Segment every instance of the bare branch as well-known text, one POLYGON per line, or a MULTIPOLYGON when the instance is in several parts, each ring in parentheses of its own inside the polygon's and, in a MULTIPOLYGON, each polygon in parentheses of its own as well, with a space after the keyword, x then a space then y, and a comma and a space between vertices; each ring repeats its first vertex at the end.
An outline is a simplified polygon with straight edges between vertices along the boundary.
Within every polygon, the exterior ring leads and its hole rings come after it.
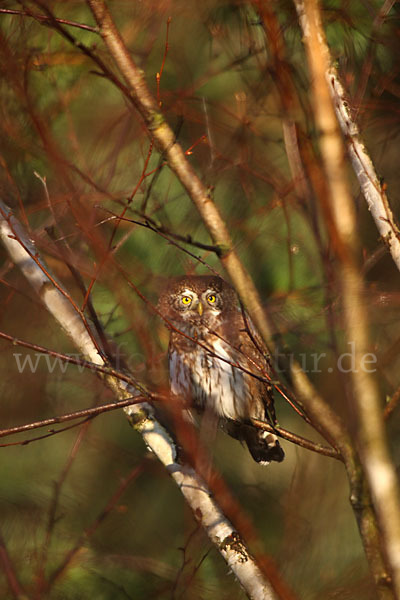
POLYGON ((87 0, 100 28, 101 34, 117 66, 124 77, 131 92, 132 100, 143 119, 160 152, 164 155, 169 167, 176 175, 188 193, 200 214, 209 232, 215 247, 219 249, 220 259, 230 276, 239 295, 265 340, 270 339, 270 329, 262 308, 258 293, 253 282, 241 263, 233 248, 233 244, 225 223, 211 196, 211 191, 206 188, 188 161, 182 148, 176 141, 174 133, 165 120, 155 99, 148 88, 142 72, 134 62, 123 41, 104 2, 97 0, 87 0))
POLYGON ((84 356, 96 364, 103 364, 100 354, 100 349, 83 314, 73 300, 63 289, 49 273, 43 262, 38 258, 35 246, 31 240, 27 239, 25 234, 17 220, 13 218, 12 213, 9 208, 0 201, 0 236, 12 260, 29 280, 31 284, 46 306, 55 317, 59 310, 68 315, 68 323, 61 323, 68 335, 72 335, 79 339, 83 349, 84 356), (33 268, 34 263, 37 268, 33 268))
POLYGON ((400 232, 388 200, 384 187, 378 177, 370 157, 360 134, 357 123, 353 119, 347 96, 335 68, 331 62, 326 71, 326 77, 331 94, 337 118, 347 144, 347 148, 354 171, 357 177, 363 194, 376 226, 398 269, 400 270, 400 232))
MULTIPOLYGON (((388 248, 397 267, 400 271, 400 232, 388 200, 384 187, 378 177, 374 166, 361 136, 358 125, 353 117, 351 107, 345 90, 341 82, 336 68, 330 55, 328 47, 325 42, 324 52, 325 58, 324 75, 328 86, 336 116, 347 145, 347 150, 356 176, 359 182, 361 190, 382 239, 388 248)), ((295 0, 296 6, 306 41, 309 37, 309 26, 305 11, 305 4, 303 0, 295 0)), ((389 11, 393 3, 389 2, 389 6, 383 6, 378 17, 378 21, 383 19, 385 13, 389 11)))
MULTIPOLYGON (((122 400, 76 411, 59 416, 50 418, 35 422, 0 430, 0 438, 15 434, 32 430, 77 419, 97 416, 103 413, 126 407, 132 404, 138 403, 142 403, 147 400, 142 397, 134 398, 133 397, 122 400)), ((22 445, 26 444, 27 442, 23 440, 22 445)), ((50 433, 58 433, 56 431, 50 433)))
POLYGON ((49 591, 54 584, 63 574, 71 563, 73 559, 85 543, 94 533, 102 522, 110 512, 127 488, 129 484, 139 476, 143 471, 144 467, 143 463, 132 469, 131 473, 123 480, 116 491, 112 496, 107 505, 88 528, 86 529, 77 542, 66 554, 63 560, 50 576, 48 583, 45 587, 45 591, 49 591))
MULTIPOLYGON (((150 230, 157 234, 161 237, 198 262, 202 264, 209 270, 215 274, 219 275, 216 270, 200 257, 194 254, 175 241, 175 240, 179 240, 186 244, 189 244, 193 246, 219 254, 219 248, 209 245, 193 241, 190 236, 181 236, 170 231, 166 227, 156 225, 153 220, 145 216, 145 221, 144 222, 117 215, 110 210, 102 208, 102 210, 106 210, 117 222, 122 221, 130 222, 150 230)), ((119 246, 119 243, 114 250, 114 253, 119 246)), ((102 220, 100 224, 104 222, 102 220)))
POLYGON ((296 0, 309 65, 313 82, 314 102, 316 121, 320 131, 320 146, 330 194, 329 202, 333 221, 332 225, 336 228, 338 244, 336 248, 342 285, 343 305, 347 339, 355 345, 355 367, 351 372, 354 402, 357 408, 359 421, 358 436, 361 458, 371 491, 374 504, 382 528, 386 551, 392 573, 394 593, 400 599, 400 494, 394 466, 388 448, 377 383, 372 373, 363 367, 363 359, 370 350, 368 319, 364 303, 364 287, 358 263, 359 246, 354 205, 344 173, 344 149, 333 104, 329 83, 331 59, 322 26, 318 2, 314 0, 296 0))
MULTIPOLYGON (((233 245, 226 226, 209 193, 187 161, 185 154, 177 142, 172 131, 165 122, 158 105, 148 89, 142 73, 136 66, 128 52, 120 36, 104 3, 96 0, 88 0, 101 29, 102 36, 127 83, 131 94, 131 100, 141 114, 156 145, 187 191, 203 219, 215 246, 220 248, 221 260, 242 300, 265 341, 270 341, 270 327, 262 308, 258 294, 253 283, 233 249, 233 245)), ((376 579, 383 583, 386 578, 379 553, 379 536, 374 515, 370 510, 368 497, 360 491, 363 487, 360 483, 360 472, 352 444, 341 421, 317 393, 297 364, 292 364, 292 375, 296 390, 301 399, 304 411, 312 417, 313 423, 323 436, 341 451, 346 463, 355 507, 362 506, 356 512, 359 525, 370 562, 377 565, 371 569, 377 574, 376 579)))
MULTIPOLYGON (((297 445, 322 455, 337 459, 338 460, 343 461, 343 459, 339 452, 322 444, 316 443, 303 437, 293 433, 279 426, 272 426, 262 421, 256 419, 252 419, 252 422, 255 427, 274 433, 283 438, 297 445)), ((0 437, 1 435, 1 429, 0 431, 0 437)))
MULTIPOLYGON (((156 420, 152 407, 147 403, 137 403, 125 408, 125 412, 135 429, 141 433, 146 444, 165 466, 181 490, 193 513, 251 598, 258 600, 272 600, 276 598, 273 588, 249 552, 243 540, 216 503, 205 481, 191 467, 177 463, 177 450, 174 442, 164 427, 156 420)), ((96 364, 103 366, 104 362, 92 340, 91 336, 72 305, 64 294, 54 284, 54 278, 46 278, 48 271, 43 262, 39 260, 33 242, 27 239, 25 232, 12 214, 9 208, 1 203, 0 238, 11 258, 19 267, 29 282, 39 294, 49 310, 82 353, 96 364)), ((112 389, 118 400, 125 400, 133 396, 138 396, 138 391, 112 375, 104 374, 104 381, 112 389)))
POLYGON ((110 375, 132 386, 138 392, 149 398, 151 397, 150 393, 145 389, 143 385, 133 379, 132 376, 127 375, 107 364, 106 363, 98 364, 61 353, 36 344, 19 339, 0 331, 0 338, 9 341, 15 346, 19 346, 34 350, 39 354, 48 355, 59 359, 63 362, 84 367, 89 370, 96 372, 101 375, 110 375))
MULTIPOLYGON (((186 190, 199 212, 212 239, 215 247, 220 249, 220 260, 228 273, 240 298, 262 336, 266 344, 271 343, 271 330, 254 283, 236 253, 227 227, 208 190, 201 181, 188 161, 172 130, 165 120, 155 99, 148 88, 142 72, 137 66, 128 51, 116 27, 105 3, 101 0, 87 0, 99 26, 101 34, 115 62, 131 90, 133 100, 159 150, 165 157, 169 166, 175 173, 186 190)), ((331 442, 334 437, 321 426, 318 430, 331 442)))
POLYGON ((5 543, 3 537, 0 532, 0 563, 1 563, 9 585, 9 588, 15 600, 29 600, 22 587, 18 579, 16 574, 5 543))
MULTIPOLYGON (((15 15, 25 17, 29 17, 44 23, 51 23, 52 19, 48 16, 15 9, 10 9, 0 8, 0 14, 4 14, 15 15)), ((99 32, 98 28, 74 21, 59 18, 55 19, 57 23, 89 31, 93 33, 98 34, 99 32)))

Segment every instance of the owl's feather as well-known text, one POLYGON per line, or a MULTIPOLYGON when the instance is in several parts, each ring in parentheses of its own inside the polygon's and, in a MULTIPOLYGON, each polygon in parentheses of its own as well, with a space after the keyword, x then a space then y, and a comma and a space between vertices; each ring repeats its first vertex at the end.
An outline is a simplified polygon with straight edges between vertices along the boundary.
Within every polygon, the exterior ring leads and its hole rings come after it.
POLYGON ((250 423, 251 418, 273 421, 274 415, 271 386, 250 374, 261 375, 269 372, 265 349, 257 332, 250 320, 240 311, 234 290, 219 277, 207 276, 188 276, 174 280, 160 298, 159 307, 162 314, 178 331, 172 329, 169 347, 169 359, 171 391, 176 394, 186 396, 198 411, 211 410, 219 417, 222 426, 229 435, 246 443, 253 458, 260 464, 266 464, 272 460, 280 462, 285 456, 276 436, 253 427, 250 423))

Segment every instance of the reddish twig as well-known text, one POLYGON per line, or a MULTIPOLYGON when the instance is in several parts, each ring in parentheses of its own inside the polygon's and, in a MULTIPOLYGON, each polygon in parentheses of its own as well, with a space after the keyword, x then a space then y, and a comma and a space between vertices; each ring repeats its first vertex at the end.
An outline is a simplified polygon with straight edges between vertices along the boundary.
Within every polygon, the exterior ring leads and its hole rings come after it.
POLYGON ((15 15, 20 16, 33 18, 36 20, 45 24, 51 24, 54 19, 57 23, 81 29, 92 32, 92 33, 99 34, 99 30, 98 27, 95 27, 74 21, 53 17, 51 17, 26 11, 14 9, 8 9, 0 8, 0 13, 3 14, 15 15))
POLYGON ((251 419, 254 426, 272 433, 274 433, 280 437, 301 447, 325 456, 337 459, 343 462, 343 458, 337 450, 319 443, 314 442, 291 432, 283 428, 278 425, 272 426, 266 422, 255 419, 251 419))
POLYGON ((82 547, 92 536, 101 524, 111 512, 114 507, 131 482, 135 480, 144 470, 144 461, 138 466, 134 467, 128 476, 123 480, 118 488, 109 501, 104 509, 84 532, 81 536, 78 541, 72 549, 68 551, 58 568, 51 574, 47 583, 46 590, 50 590, 53 585, 65 572, 70 565, 74 558, 82 547))
POLYGON ((86 419, 82 427, 79 431, 65 465, 59 477, 54 486, 53 496, 49 508, 48 520, 46 530, 46 535, 42 545, 42 549, 39 555, 36 582, 36 595, 40 598, 45 587, 45 570, 52 537, 56 520, 57 510, 62 487, 77 455, 79 449, 90 424, 90 420, 86 419))
POLYGON ((110 375, 133 386, 146 397, 150 397, 150 395, 140 383, 136 381, 131 377, 112 367, 107 365, 104 366, 87 361, 83 359, 79 359, 56 351, 51 350, 42 346, 16 338, 3 332, 0 332, 0 338, 4 339, 16 345, 37 351, 39 353, 55 357, 65 362, 84 367, 95 372, 101 373, 106 375, 110 375))
MULTIPOLYGON (((92 418, 101 414, 146 401, 148 401, 148 397, 137 396, 89 408, 76 411, 62 415, 22 425, 0 430, 0 438, 15 434, 33 430, 38 428, 45 427, 77 419, 86 418, 92 418)), ((23 445, 28 443, 33 440, 18 442, 23 445)), ((161 396, 153 396, 151 400, 155 400, 161 396)), ((51 435, 59 431, 50 431, 51 435)))
POLYGON ((169 34, 169 30, 170 24, 172 20, 171 17, 168 17, 166 25, 166 35, 165 48, 162 62, 160 70, 156 75, 157 91, 157 100, 160 107, 162 106, 162 103, 160 99, 160 83, 165 64, 166 59, 169 48, 168 40, 169 34))
POLYGON ((28 597, 25 593, 21 585, 18 580, 14 567, 12 563, 4 540, 0 531, 0 562, 2 565, 8 582, 9 588, 12 594, 16 600, 28 600, 28 597))
POLYGON ((14 235, 14 239, 19 242, 24 250, 37 265, 43 273, 53 285, 71 304, 81 319, 84 326, 99 354, 102 355, 102 351, 97 342, 82 311, 77 305, 73 299, 54 278, 42 262, 19 237, 12 223, 12 214, 7 214, 0 206, 0 211, 3 218, 7 223, 14 235))

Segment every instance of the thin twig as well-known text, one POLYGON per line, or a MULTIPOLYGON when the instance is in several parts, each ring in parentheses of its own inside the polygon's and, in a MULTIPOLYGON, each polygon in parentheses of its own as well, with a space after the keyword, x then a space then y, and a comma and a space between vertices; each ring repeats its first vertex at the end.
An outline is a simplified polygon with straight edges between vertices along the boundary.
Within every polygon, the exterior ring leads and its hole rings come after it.
POLYGON ((0 563, 1 563, 8 582, 9 588, 15 600, 29 600, 20 583, 18 580, 16 573, 8 552, 5 542, 0 531, 0 563))
POLYGON ((98 336, 100 340, 105 353, 110 359, 111 353, 107 337, 101 324, 85 285, 82 276, 72 263, 71 258, 71 249, 65 237, 57 240, 54 232, 54 228, 57 224, 57 219, 53 204, 48 189, 46 177, 41 176, 38 172, 34 171, 34 174, 42 184, 49 209, 52 215, 54 224, 53 227, 46 227, 45 230, 53 242, 57 244, 57 248, 76 282, 84 297, 84 301, 81 310, 84 311, 87 304, 90 317, 95 327, 98 336))
MULTIPOLYGON (((337 247, 337 233, 332 225, 333 221, 328 204, 328 195, 327 180, 319 160, 312 149, 302 121, 299 116, 303 111, 292 76, 288 77, 291 69, 286 50, 286 41, 283 30, 277 16, 278 2, 264 2, 254 0, 254 4, 259 14, 266 33, 266 41, 269 45, 276 90, 279 96, 283 120, 283 129, 285 145, 293 180, 296 184, 296 193, 302 201, 307 200, 313 210, 307 212, 307 217, 311 216, 311 223, 320 252, 328 283, 328 289, 332 287, 334 274, 331 260, 327 260, 327 251, 316 215, 318 211, 315 205, 317 199, 321 204, 329 234, 329 244, 337 247)), ((388 569, 381 545, 381 535, 368 488, 365 484, 365 476, 356 450, 345 430, 344 426, 326 403, 315 392, 302 372, 293 364, 292 375, 295 385, 301 387, 297 391, 304 402, 309 415, 315 424, 322 425, 325 431, 335 435, 331 441, 340 451, 344 461, 350 489, 349 497, 358 526, 371 572, 376 583, 379 597, 386 600, 393 598, 388 577, 388 569)), ((327 291, 327 321, 333 347, 338 355, 338 346, 333 327, 331 300, 327 291)), ((345 394, 349 396, 348 387, 344 381, 342 387, 345 394)))
POLYGON ((90 419, 86 419, 83 425, 80 429, 78 433, 68 457, 66 463, 53 487, 53 495, 49 506, 46 533, 38 559, 37 573, 35 578, 36 580, 36 597, 41 597, 43 590, 46 586, 45 581, 45 573, 47 560, 50 550, 50 546, 54 530, 61 491, 64 483, 76 457, 79 449, 90 425, 90 419))
POLYGON ((398 406, 400 402, 400 385, 395 391, 390 400, 385 407, 384 412, 384 418, 386 419, 390 417, 394 411, 398 406))
MULTIPOLYGON (((332 218, 331 227, 336 230, 338 243, 335 249, 339 267, 346 338, 354 345, 354 367, 351 371, 353 390, 353 401, 358 414, 357 440, 360 448, 360 455, 371 492, 372 499, 381 527, 384 546, 390 567, 394 595, 400 598, 400 492, 396 472, 389 452, 380 401, 379 390, 375 376, 364 366, 364 357, 370 352, 369 323, 364 301, 364 284, 360 273, 359 256, 360 250, 356 215, 354 204, 343 167, 345 150, 338 124, 338 117, 332 97, 332 85, 338 90, 331 68, 331 58, 322 25, 318 0, 296 0, 297 7, 313 83, 313 97, 316 123, 320 132, 320 148, 329 191, 328 201, 332 218)), ((377 586, 382 586, 382 581, 376 581, 377 586)), ((342 104, 347 115, 349 109, 342 104)), ((386 573, 386 584, 390 579, 386 573)), ((391 229, 394 239, 396 233, 391 229)))
MULTIPOLYGON (((136 107, 143 119, 151 136, 159 150, 165 156, 169 166, 179 179, 198 210, 213 241, 213 245, 220 249, 220 260, 227 271, 241 299, 266 344, 271 338, 271 330, 254 283, 237 255, 227 227, 211 195, 189 163, 172 130, 166 122, 155 99, 148 88, 142 72, 134 62, 123 41, 114 23, 105 3, 101 0, 87 0, 98 23, 103 38, 114 60, 130 89, 136 107)), ((330 419, 325 419, 323 427, 320 422, 317 427, 320 432, 332 444, 334 436, 324 429, 330 425, 330 419)), ((337 430, 338 422, 331 429, 337 430)), ((315 393, 312 398, 318 398, 315 393)))
POLYGON ((343 458, 338 451, 322 444, 314 442, 291 432, 277 425, 273 426, 266 422, 255 419, 251 419, 253 425, 260 429, 276 434, 280 437, 289 441, 299 446, 322 455, 337 459, 343 462, 343 458))
POLYGON ((166 239, 170 240, 172 238, 186 244, 191 245, 200 249, 215 253, 219 257, 221 254, 221 249, 217 246, 202 243, 192 239, 191 235, 182 235, 173 232, 163 225, 159 224, 151 217, 142 213, 137 213, 144 221, 139 221, 131 218, 119 216, 110 210, 103 207, 99 207, 101 208, 110 214, 116 219, 120 221, 124 221, 132 223, 148 229, 156 233, 166 234, 166 239))
MULTIPOLYGON (((50 26, 56 30, 61 35, 73 46, 78 49, 95 63, 100 70, 101 74, 111 81, 123 94, 131 103, 132 101, 128 88, 121 82, 94 51, 88 46, 70 34, 70 32, 66 30, 49 9, 47 5, 39 0, 33 0, 37 6, 41 8, 45 14, 44 16, 47 18, 46 25, 50 26)), ((32 17, 38 20, 38 14, 34 14, 27 10, 32 17)), ((97 28, 95 28, 97 33, 97 28)))
MULTIPOLYGON (((23 249, 37 265, 43 273, 44 281, 49 280, 57 291, 70 303, 76 312, 90 337, 100 356, 102 352, 97 341, 90 328, 85 316, 73 299, 62 287, 47 270, 44 264, 35 253, 35 250, 31 243, 24 244, 14 224, 11 211, 7 211, 5 205, 0 204, 0 211, 1 215, 8 225, 11 231, 8 235, 13 235, 23 249)), ((40 290, 39 295, 43 291, 44 296, 46 292, 45 286, 40 286, 40 290)))
POLYGON ((33 438, 26 439, 19 441, 0 444, 1 449, 2 448, 14 446, 26 446, 34 442, 43 440, 48 438, 81 426, 84 425, 94 417, 90 417, 90 416, 78 422, 68 426, 66 426, 57 430, 51 430, 47 433, 33 438))
POLYGON ((144 465, 143 463, 138 466, 134 467, 131 472, 121 483, 116 491, 112 496, 105 508, 103 510, 81 536, 73 548, 67 552, 64 558, 58 567, 53 572, 50 576, 46 587, 46 591, 50 590, 54 583, 58 580, 68 567, 75 556, 82 547, 92 536, 104 520, 109 514, 129 485, 133 481, 144 471, 144 465))
POLYGON ((0 8, 0 13, 4 14, 15 15, 26 17, 34 18, 36 20, 45 24, 51 24, 54 19, 57 23, 81 29, 92 32, 92 33, 99 34, 99 30, 98 28, 74 21, 58 18, 52 18, 46 15, 36 14, 26 11, 14 9, 6 9, 0 8))
MULTIPOLYGON (((145 401, 149 399, 142 396, 137 396, 89 408, 83 409, 62 415, 22 425, 0 430, 0 438, 15 434, 33 430, 38 428, 45 427, 77 419, 96 416, 101 414, 145 401)), ((151 399, 155 400, 157 397, 155 396, 151 399)))
MULTIPOLYGON (((276 596, 274 587, 287 588, 275 571, 269 570, 269 576, 274 578, 273 588, 264 573, 251 555, 237 530, 224 514, 214 497, 205 480, 187 465, 181 465, 178 461, 178 448, 168 431, 156 420, 153 408, 147 403, 131 404, 125 410, 128 418, 137 431, 140 432, 146 444, 162 462, 178 485, 197 518, 230 567, 254 600, 274 600, 276 596)), ((93 362, 104 368, 104 360, 99 354, 90 336, 81 321, 77 320, 77 313, 65 297, 52 285, 52 278, 47 280, 47 286, 49 290, 44 298, 48 309, 59 322, 83 354, 93 362)), ((48 273, 48 269, 43 270, 26 250, 27 238, 22 228, 10 214, 9 208, 4 206, 2 214, 6 214, 7 218, 0 219, 0 238, 11 257, 39 294, 44 286, 44 272, 48 273), (13 232, 9 223, 12 218, 14 225, 13 232), (13 234, 18 229, 18 240, 13 234)), ((137 391, 120 378, 104 373, 104 380, 120 400, 139 395, 137 391)), ((64 568, 61 564, 59 571, 61 573, 64 568)), ((286 597, 291 597, 287 592, 286 597)))
POLYGON ((146 390, 140 383, 136 381, 130 376, 111 366, 98 364, 64 354, 30 342, 25 341, 0 331, 0 338, 4 339, 10 342, 15 346, 19 346, 34 350, 40 354, 52 356, 64 362, 83 367, 103 375, 109 375, 129 384, 146 397, 150 397, 149 393, 146 390))

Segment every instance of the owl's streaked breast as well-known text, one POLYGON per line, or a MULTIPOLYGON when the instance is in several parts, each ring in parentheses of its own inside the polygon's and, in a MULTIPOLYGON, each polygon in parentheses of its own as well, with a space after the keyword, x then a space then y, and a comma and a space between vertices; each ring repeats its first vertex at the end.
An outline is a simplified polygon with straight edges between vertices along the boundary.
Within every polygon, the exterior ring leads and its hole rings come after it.
MULTIPOLYGON (((172 392, 181 395, 189 395, 196 408, 203 410, 207 407, 211 408, 221 417, 236 420, 242 420, 249 417, 250 391, 242 371, 234 367, 227 362, 212 355, 199 345, 195 345, 191 351, 183 354, 175 349, 171 349, 169 357, 169 366, 172 392)), ((229 351, 230 347, 217 337, 211 347, 212 351, 220 357, 231 361, 235 360, 229 351)))

